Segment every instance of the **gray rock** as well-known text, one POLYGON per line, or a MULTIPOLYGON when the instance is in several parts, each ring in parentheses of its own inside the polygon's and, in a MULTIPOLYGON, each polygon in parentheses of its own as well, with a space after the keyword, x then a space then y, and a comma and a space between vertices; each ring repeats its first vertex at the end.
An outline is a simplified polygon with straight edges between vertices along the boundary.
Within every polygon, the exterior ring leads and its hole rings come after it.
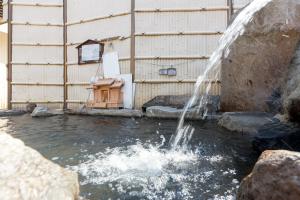
POLYGON ((300 39, 300 0, 271 0, 260 10, 253 14, 253 18, 244 24, 244 31, 224 50, 221 62, 221 110, 224 112, 247 111, 256 111, 267 112, 272 111, 277 112, 280 107, 281 97, 283 93, 283 89, 286 83, 287 74, 289 70, 289 65, 294 55, 297 44, 300 39))
POLYGON ((62 115, 64 114, 63 110, 50 110, 49 108, 45 107, 36 107, 32 113, 31 116, 34 117, 49 117, 57 115, 62 115))
POLYGON ((272 115, 266 113, 254 112, 231 112, 227 113, 224 113, 221 117, 218 123, 218 125, 232 131, 247 133, 251 134, 258 133, 258 130, 264 125, 273 122, 273 120, 272 115))
POLYGON ((18 116, 21 115, 26 114, 26 112, 22 110, 0 110, 0 117, 14 116, 18 116))
MULTIPOLYGON (((146 113, 146 117, 153 118, 160 118, 177 119, 182 115, 183 111, 183 109, 179 109, 170 107, 158 106, 155 106, 147 108, 146 113)), ((188 110, 185 118, 187 119, 196 120, 202 120, 203 118, 201 110, 200 110, 196 108, 193 108, 188 110)), ((209 119, 215 119, 219 116, 215 115, 210 115, 206 117, 209 119)))
POLYGON ((143 115, 142 111, 138 110, 122 109, 96 109, 82 108, 78 110, 70 110, 66 112, 67 114, 80 115, 99 116, 105 116, 122 117, 137 117, 139 118, 143 116, 143 115))
POLYGON ((26 112, 31 113, 32 113, 37 106, 38 105, 34 103, 30 103, 26 105, 26 112))
POLYGON ((281 150, 276 151, 265 151, 260 157, 253 170, 251 174, 246 177, 242 182, 237 195, 237 200, 293 200, 300 199, 300 153, 296 152, 287 151, 281 150))
POLYGON ((18 200, 22 199, 39 200, 43 199, 52 200, 74 200, 78 198, 79 192, 79 186, 77 174, 61 167, 44 158, 43 156, 36 151, 24 145, 24 143, 20 140, 12 138, 11 136, 5 133, 0 133, 0 194, 1 200, 18 200))
POLYGON ((300 43, 299 43, 295 54, 292 62, 289 68, 289 72, 285 89, 284 96, 284 108, 285 112, 288 116, 291 121, 295 121, 300 122, 300 43))

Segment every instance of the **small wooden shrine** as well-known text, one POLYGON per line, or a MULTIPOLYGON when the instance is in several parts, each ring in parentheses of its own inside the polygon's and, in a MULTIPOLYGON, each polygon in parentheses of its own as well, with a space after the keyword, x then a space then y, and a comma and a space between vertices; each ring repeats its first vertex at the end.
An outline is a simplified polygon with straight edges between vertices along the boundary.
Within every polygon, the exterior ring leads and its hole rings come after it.
POLYGON ((108 108, 123 108, 123 93, 121 90, 124 85, 124 81, 115 79, 102 79, 93 84, 91 88, 89 89, 93 89, 94 99, 95 100, 90 101, 88 105, 89 107, 96 108, 103 108, 101 109, 108 108))

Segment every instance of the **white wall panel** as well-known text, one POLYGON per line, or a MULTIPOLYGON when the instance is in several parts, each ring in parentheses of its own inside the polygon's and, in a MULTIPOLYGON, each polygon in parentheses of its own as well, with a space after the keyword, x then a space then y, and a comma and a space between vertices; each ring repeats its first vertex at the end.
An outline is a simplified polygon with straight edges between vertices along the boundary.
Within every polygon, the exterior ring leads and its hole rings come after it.
POLYGON ((227 2, 227 0, 136 0, 136 8, 139 9, 147 8, 148 9, 154 9, 159 8, 163 9, 172 8, 193 8, 191 9, 206 7, 219 7, 226 6, 227 2))
POLYGON ((13 49, 13 62, 16 63, 51 63, 62 64, 63 58, 63 49, 62 47, 52 46, 14 46, 13 49))
POLYGON ((136 13, 136 33, 151 32, 149 33, 156 32, 185 32, 200 31, 204 32, 219 31, 225 31, 227 24, 227 11, 207 11, 203 12, 202 11, 198 12, 164 12, 142 13, 136 13))
POLYGON ((13 43, 42 43, 40 44, 47 43, 62 44, 63 42, 63 31, 62 27, 52 26, 35 26, 17 25, 13 25, 13 43))
POLYGON ((88 87, 88 85, 84 86, 80 86, 76 85, 77 86, 69 86, 68 89, 68 99, 72 101, 79 101, 86 102, 88 99, 89 95, 91 91, 92 90, 87 89, 88 87))
MULTIPOLYGON (((28 22, 29 24, 23 25, 13 24, 13 32, 12 43, 14 44, 12 48, 13 56, 13 63, 30 63, 27 65, 13 64, 12 69, 12 83, 12 98, 13 102, 21 102, 12 107, 24 107, 25 102, 52 102, 51 105, 54 106, 53 102, 63 101, 63 86, 43 85, 44 84, 63 84, 63 65, 29 65, 38 63, 63 64, 63 46, 51 46, 52 45, 63 45, 63 26, 49 26, 29 25, 32 24, 58 24, 62 25, 63 21, 62 6, 58 6, 54 4, 62 4, 62 0, 19 0, 15 0, 16 5, 13 5, 13 22, 18 23, 24 23, 28 22), (34 6, 37 3, 55 6, 34 6), (33 83, 38 83, 42 85, 29 85, 33 83), (38 42, 41 46, 35 46, 38 42), (43 46, 44 43, 50 46, 43 46)), ((60 105, 58 102, 54 105, 60 105)))
POLYGON ((140 60, 136 62, 136 79, 139 80, 196 80, 199 75, 203 74, 205 69, 206 69, 207 60, 200 59, 190 60, 179 59, 177 60, 140 60), (166 69, 171 68, 171 67, 176 69, 178 74, 177 76, 173 76, 159 75, 159 70, 162 69, 166 69))
POLYGON ((95 76, 96 76, 98 70, 98 76, 103 76, 102 64, 89 64, 87 65, 72 65, 68 66, 68 82, 71 83, 77 83, 90 82, 91 78, 95 76))
POLYGON ((24 22, 39 23, 62 24, 63 22, 63 17, 62 19, 63 13, 63 8, 51 7, 47 7, 27 6, 19 6, 15 5, 14 8, 13 21, 18 22, 24 22))
POLYGON ((19 83, 49 83, 58 84, 58 83, 62 84, 63 82, 63 66, 45 66, 47 65, 42 66, 38 66, 20 65, 13 65, 13 81, 19 83))
POLYGON ((80 0, 68 0, 68 22, 77 22, 77 21, 106 16, 113 14, 117 14, 126 12, 130 12, 131 7, 130 0, 90 0, 86 1, 80 0))
POLYGON ((14 85, 12 89, 12 91, 13 101, 18 101, 16 102, 23 101, 63 101, 63 87, 59 86, 28 86, 14 85))
POLYGON ((130 15, 126 16, 123 16, 106 19, 91 22, 80 24, 73 25, 68 27, 68 42, 71 43, 83 42, 88 39, 102 39, 109 38, 117 36, 128 37, 130 34, 130 15))
POLYGON ((180 36, 173 36, 151 37, 136 37, 136 57, 143 56, 156 56, 154 57, 163 56, 208 56, 216 49, 220 35, 207 35, 203 36, 197 35, 199 36, 191 35, 184 35, 180 36))

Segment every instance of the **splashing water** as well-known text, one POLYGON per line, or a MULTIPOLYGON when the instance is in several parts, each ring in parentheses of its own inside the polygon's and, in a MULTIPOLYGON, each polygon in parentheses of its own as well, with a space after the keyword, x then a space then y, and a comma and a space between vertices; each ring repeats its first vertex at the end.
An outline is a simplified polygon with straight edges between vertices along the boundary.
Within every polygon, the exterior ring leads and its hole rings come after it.
MULTIPOLYGON (((195 130, 191 125, 185 125, 185 118, 189 108, 196 107, 199 114, 202 109, 204 118, 207 114, 209 110, 205 107, 210 102, 209 95, 213 82, 217 80, 220 75, 220 64, 222 56, 230 53, 228 48, 238 36, 244 32, 244 25, 251 20, 253 15, 272 0, 255 0, 243 10, 240 13, 226 31, 220 40, 220 44, 216 51, 212 54, 207 67, 203 75, 198 78, 194 90, 194 94, 185 107, 180 119, 176 132, 171 138, 169 142, 170 148, 165 148, 165 140, 162 135, 163 140, 162 144, 156 145, 138 143, 134 145, 126 147, 120 147, 112 149, 108 149, 103 153, 99 153, 95 155, 90 155, 85 158, 86 161, 76 166, 68 167, 81 174, 85 180, 80 184, 93 184, 98 185, 109 184, 110 190, 116 190, 119 194, 132 196, 140 198, 155 199, 192 199, 192 188, 190 180, 197 179, 205 182, 207 178, 213 175, 213 172, 198 172, 198 175, 190 175, 182 172, 204 159, 198 151, 192 151, 189 147, 189 143, 195 130), (169 184, 182 184, 179 191, 174 191, 166 186, 169 184), (208 82, 204 94, 200 94, 200 88, 208 82)), ((233 198, 231 191, 227 197, 217 197, 214 199, 228 199, 233 198)))

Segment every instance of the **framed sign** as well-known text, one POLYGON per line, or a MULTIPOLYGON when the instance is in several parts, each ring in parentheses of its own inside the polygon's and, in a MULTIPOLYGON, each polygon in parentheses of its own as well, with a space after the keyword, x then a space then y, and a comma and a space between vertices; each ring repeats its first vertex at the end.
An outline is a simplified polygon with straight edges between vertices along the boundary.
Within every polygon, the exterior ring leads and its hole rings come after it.
POLYGON ((104 44, 97 41, 92 40, 88 40, 86 41, 78 46, 77 45, 78 53, 78 64, 85 64, 94 63, 98 63, 101 61, 104 50, 104 44))

